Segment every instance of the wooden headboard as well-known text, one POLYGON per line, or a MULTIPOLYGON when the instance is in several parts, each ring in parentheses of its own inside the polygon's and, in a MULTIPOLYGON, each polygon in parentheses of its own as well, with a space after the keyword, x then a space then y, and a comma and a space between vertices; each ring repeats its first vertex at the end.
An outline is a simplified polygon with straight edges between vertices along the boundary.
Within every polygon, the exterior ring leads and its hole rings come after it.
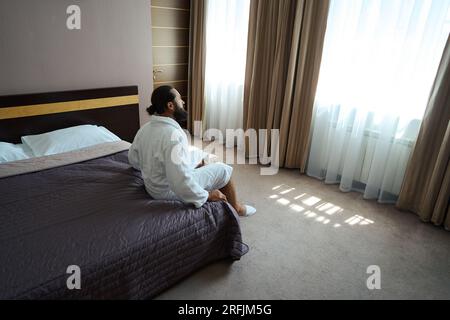
POLYGON ((38 134, 68 127, 85 124, 91 124, 103 126, 124 140, 132 142, 136 133, 139 129, 139 102, 137 86, 120 87, 57 92, 55 92, 0 96, 0 141, 14 143, 20 143, 20 138, 25 135, 38 134))

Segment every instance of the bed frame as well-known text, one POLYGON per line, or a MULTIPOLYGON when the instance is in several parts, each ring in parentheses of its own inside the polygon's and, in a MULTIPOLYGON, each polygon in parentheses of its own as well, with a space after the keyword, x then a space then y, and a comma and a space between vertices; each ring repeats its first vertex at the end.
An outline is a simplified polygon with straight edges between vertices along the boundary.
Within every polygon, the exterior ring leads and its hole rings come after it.
POLYGON ((103 126, 124 140, 132 142, 140 126, 139 119, 139 99, 137 86, 118 87, 69 91, 0 96, 0 142, 20 143, 22 136, 42 133, 73 126, 87 124, 91 124, 103 126))

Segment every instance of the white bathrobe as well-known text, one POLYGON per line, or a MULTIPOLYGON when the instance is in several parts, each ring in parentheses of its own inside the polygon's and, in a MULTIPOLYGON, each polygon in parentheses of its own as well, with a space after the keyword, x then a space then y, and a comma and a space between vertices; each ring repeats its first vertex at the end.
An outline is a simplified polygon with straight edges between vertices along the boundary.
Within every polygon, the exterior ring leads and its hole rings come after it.
POLYGON ((175 199, 201 207, 208 199, 209 191, 222 188, 229 182, 232 172, 232 168, 222 163, 215 163, 196 169, 191 160, 188 141, 185 133, 178 123, 171 118, 153 115, 147 124, 142 127, 138 132, 129 151, 129 162, 136 169, 141 171, 147 192, 155 199, 175 199))

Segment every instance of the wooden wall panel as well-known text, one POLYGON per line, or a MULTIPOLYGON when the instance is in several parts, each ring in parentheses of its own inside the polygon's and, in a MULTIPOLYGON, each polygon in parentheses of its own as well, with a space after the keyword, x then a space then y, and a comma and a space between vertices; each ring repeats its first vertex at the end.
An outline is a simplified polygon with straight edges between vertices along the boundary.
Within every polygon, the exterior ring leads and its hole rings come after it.
POLYGON ((175 29, 165 29, 153 28, 152 36, 153 42, 153 47, 172 47, 189 46, 189 30, 175 29))
POLYGON ((176 8, 189 9, 190 7, 190 1, 188 0, 152 0, 151 3, 152 6, 157 7, 165 7, 176 8))
POLYGON ((170 63, 179 64, 183 63, 186 64, 189 62, 189 47, 153 47, 153 62, 155 66, 163 64, 172 64, 170 63))
POLYGON ((161 82, 179 80, 184 80, 188 79, 186 77, 188 73, 188 65, 186 64, 176 64, 172 65, 155 65, 153 69, 159 72, 155 73, 155 81, 157 82, 161 82))
MULTIPOLYGON (((152 18, 153 64, 154 88, 164 85, 171 85, 179 91, 185 101, 187 101, 188 87, 189 42, 190 6, 190 0, 154 0, 151 2, 152 18)), ((189 110, 189 105, 185 107, 189 110)))
POLYGON ((180 28, 184 28, 189 29, 189 21, 190 19, 189 15, 189 11, 185 10, 176 10, 168 8, 162 8, 154 7, 152 10, 152 23, 154 26, 165 27, 180 28))

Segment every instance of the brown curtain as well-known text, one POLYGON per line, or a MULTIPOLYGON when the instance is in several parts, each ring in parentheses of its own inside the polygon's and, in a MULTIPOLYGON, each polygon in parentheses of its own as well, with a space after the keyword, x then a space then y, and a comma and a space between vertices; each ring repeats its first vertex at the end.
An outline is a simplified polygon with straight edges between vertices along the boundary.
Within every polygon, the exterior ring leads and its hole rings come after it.
POLYGON ((252 0, 250 11, 249 32, 246 73, 244 96, 244 128, 265 129, 280 129, 280 143, 279 148, 280 166, 291 168, 299 168, 304 173, 308 153, 314 98, 317 86, 329 5, 329 0, 281 0, 277 1, 267 0, 252 0))
POLYGON ((450 197, 450 169, 449 165, 450 153, 450 37, 445 49, 431 93, 423 121, 416 144, 407 169, 397 204, 398 208, 411 211, 417 213, 423 221, 430 221, 436 225, 444 225, 446 229, 450 229, 449 201, 450 197))
POLYGON ((190 15, 190 37, 189 70, 188 98, 189 108, 188 130, 192 133, 194 133, 194 121, 203 121, 204 99, 205 75, 205 60, 206 55, 205 51, 206 35, 206 5, 205 0, 191 0, 190 15))

